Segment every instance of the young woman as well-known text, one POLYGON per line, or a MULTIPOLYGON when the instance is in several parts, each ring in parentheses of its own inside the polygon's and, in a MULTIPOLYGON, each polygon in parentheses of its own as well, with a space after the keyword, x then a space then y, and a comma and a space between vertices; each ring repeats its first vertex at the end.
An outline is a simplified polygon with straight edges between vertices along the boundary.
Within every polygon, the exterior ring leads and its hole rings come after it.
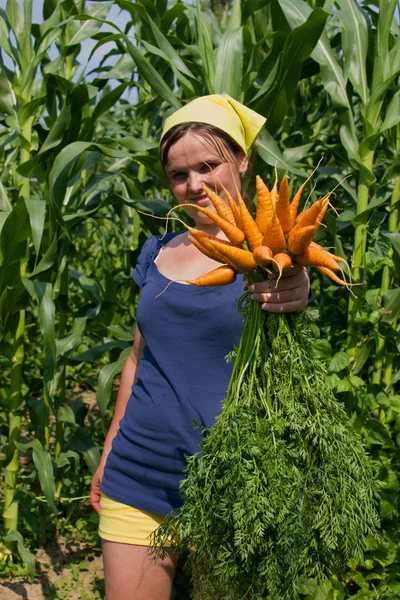
MULTIPOLYGON (((177 558, 170 549, 164 561, 154 561, 148 552, 149 536, 162 522, 165 515, 180 505, 179 488, 186 456, 197 451, 202 437, 194 422, 210 427, 220 412, 233 364, 225 362, 225 357, 240 340, 242 316, 238 311, 237 302, 245 284, 241 275, 230 286, 201 288, 182 283, 206 273, 219 265, 191 245, 187 232, 150 238, 144 246, 133 275, 141 290, 133 348, 123 368, 113 421, 106 439, 101 461, 92 482, 91 497, 92 505, 100 514, 100 534, 103 544, 107 600, 169 600, 177 558), (170 281, 175 281, 160 295, 170 281)), ((265 119, 227 96, 214 95, 197 99, 176 112, 166 121, 161 143, 161 160, 175 196, 181 205, 192 204, 214 210, 202 188, 203 182, 224 197, 223 185, 234 198, 248 167, 249 151, 265 119)), ((307 303, 309 284, 306 270, 294 266, 277 284, 274 278, 251 286, 252 297, 269 312, 292 312, 304 309, 307 303)), ((194 207, 186 207, 199 229, 219 237, 224 237, 211 220, 194 207)))

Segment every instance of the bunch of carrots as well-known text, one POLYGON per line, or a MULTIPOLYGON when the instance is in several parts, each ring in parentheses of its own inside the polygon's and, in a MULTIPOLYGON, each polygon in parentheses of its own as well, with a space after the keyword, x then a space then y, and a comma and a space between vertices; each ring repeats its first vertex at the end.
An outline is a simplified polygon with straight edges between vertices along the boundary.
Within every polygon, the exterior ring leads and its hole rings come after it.
MULTIPOLYGON (((312 353, 312 340, 306 314, 268 314, 246 293, 239 299, 239 308, 245 315, 240 345, 231 352, 235 360, 222 411, 211 429, 205 430, 200 452, 187 458, 186 475, 181 487, 183 506, 177 513, 169 515, 153 537, 155 556, 163 556, 167 539, 177 554, 185 551, 196 580, 197 598, 204 600, 299 600, 304 580, 312 578, 319 583, 333 574, 341 576, 351 556, 361 560, 368 535, 375 535, 380 523, 376 508, 376 491, 373 466, 343 407, 335 398, 326 378, 325 366, 312 353)), ((191 241, 205 254, 223 264, 204 276, 188 282, 197 285, 222 285, 234 281, 237 272, 245 273, 250 282, 264 280, 272 268, 280 275, 295 261, 303 266, 314 266, 340 284, 349 285, 335 274, 342 259, 326 251, 312 241, 328 207, 328 194, 297 215, 303 184, 290 203, 287 179, 283 179, 278 192, 276 183, 270 192, 261 179, 257 176, 257 212, 254 220, 239 193, 237 204, 225 190, 228 203, 204 187, 217 213, 195 206, 218 224, 226 237, 225 241, 188 226, 191 241)))
POLYGON ((203 189, 214 206, 216 213, 205 208, 196 206, 197 210, 208 216, 222 230, 229 242, 185 225, 190 232, 189 239, 202 253, 225 265, 215 269, 209 273, 187 282, 198 286, 223 285, 231 283, 236 279, 236 272, 249 274, 258 266, 271 268, 280 275, 291 267, 293 261, 304 267, 314 267, 337 283, 344 285, 349 285, 346 281, 339 278, 334 271, 342 270, 338 262, 345 262, 344 259, 329 252, 313 241, 313 237, 320 226, 329 205, 329 193, 297 216, 299 204, 303 190, 308 180, 301 186, 290 203, 288 180, 285 176, 278 189, 276 180, 271 192, 258 175, 256 179, 257 201, 257 212, 254 220, 239 192, 237 204, 225 188, 224 189, 228 203, 204 184, 203 189))

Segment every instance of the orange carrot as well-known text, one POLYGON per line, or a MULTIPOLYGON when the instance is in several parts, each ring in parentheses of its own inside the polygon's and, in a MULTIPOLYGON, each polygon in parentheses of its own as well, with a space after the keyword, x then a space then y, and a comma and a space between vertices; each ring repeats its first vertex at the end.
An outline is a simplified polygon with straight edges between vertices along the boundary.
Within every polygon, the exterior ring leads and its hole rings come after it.
POLYGON ((323 207, 326 197, 324 197, 314 203, 307 209, 301 213, 298 217, 296 222, 296 226, 300 227, 304 227, 312 225, 314 226, 317 218, 321 211, 323 207))
POLYGON ((290 206, 289 191, 288 180, 285 175, 280 185, 279 191, 279 195, 275 206, 277 215, 281 225, 284 234, 288 233, 292 227, 291 217, 290 212, 290 206))
POLYGON ((291 203, 289 208, 290 210, 290 216, 291 226, 293 227, 296 218, 299 205, 302 193, 304 188, 310 179, 311 175, 300 187, 296 193, 291 203))
POLYGON ((296 228, 293 229, 289 232, 288 237, 287 245, 289 252, 295 255, 303 253, 307 246, 311 243, 314 233, 314 226, 306 226, 308 227, 296 228))
POLYGON ((268 266, 271 262, 272 257, 273 259, 273 253, 271 249, 267 246, 260 245, 253 252, 253 256, 255 261, 257 265, 264 266, 268 266))
POLYGON ((240 193, 238 192, 237 196, 238 200, 238 204, 242 221, 243 229, 242 229, 245 235, 246 240, 250 246, 251 250, 253 250, 262 244, 263 235, 254 219, 251 214, 242 198, 240 193))
POLYGON ((340 269, 340 268, 333 256, 328 252, 324 250, 320 250, 314 247, 308 246, 302 254, 296 255, 296 261, 299 265, 307 267, 313 267, 322 266, 334 271, 340 269))
POLYGON ((284 251, 286 248, 286 243, 285 236, 278 218, 275 213, 272 218, 269 220, 262 242, 263 245, 270 247, 274 254, 277 254, 284 251))
POLYGON ((224 192, 227 199, 232 212, 234 216, 236 226, 243 231, 243 226, 239 208, 237 204, 229 192, 223 185, 221 182, 219 182, 224 192))
POLYGON ((226 220, 235 226, 235 219, 232 211, 230 207, 218 194, 209 188, 204 184, 202 184, 202 188, 205 193, 212 203, 218 215, 226 220))
POLYGON ((279 197, 277 183, 278 181, 277 172, 275 168, 276 174, 276 176, 274 184, 271 190, 271 199, 274 207, 276 208, 276 204, 278 200, 279 197))
POLYGON ((224 257, 211 245, 205 239, 202 244, 193 235, 189 234, 188 238, 203 254, 212 259, 223 264, 230 264, 228 260, 224 257))
POLYGON ((326 275, 330 278, 335 282, 341 285, 343 285, 349 287, 350 284, 349 284, 345 281, 339 278, 331 269, 321 266, 317 266, 316 268, 322 273, 326 275))
POLYGON ((322 208, 316 219, 314 227, 314 231, 315 233, 318 229, 324 217, 326 212, 329 205, 329 193, 325 198, 322 208))
POLYGON ((236 278, 236 273, 235 269, 231 267, 226 265, 226 266, 217 267, 217 268, 207 273, 192 280, 181 280, 193 285, 202 286, 219 286, 226 285, 230 284, 234 282, 236 278))
POLYGON ((205 232, 192 227, 180 220, 179 220, 189 232, 200 244, 205 245, 207 240, 215 240, 219 241, 224 244, 229 245, 233 245, 229 241, 223 240, 205 232))
POLYGON ((274 256, 272 262, 272 267, 275 271, 279 271, 281 273, 287 270, 291 267, 292 263, 291 259, 289 255, 285 253, 279 253, 275 255, 274 256))
POLYGON ((198 211, 207 216, 217 225, 226 236, 232 244, 237 245, 242 243, 245 238, 245 234, 237 226, 230 223, 215 213, 210 210, 200 206, 193 204, 188 203, 183 206, 186 207, 192 207, 197 209, 198 211))
POLYGON ((290 205, 290 208, 291 224, 293 228, 297 214, 299 204, 303 190, 306 185, 311 178, 312 176, 318 168, 322 160, 321 158, 317 166, 311 174, 307 179, 300 187, 296 193, 290 205))
POLYGON ((337 262, 343 262, 347 264, 347 261, 342 257, 335 255, 329 251, 324 248, 320 245, 313 241, 310 243, 310 247, 318 249, 325 252, 329 253, 329 255, 333 257, 337 262))
POLYGON ((271 193, 268 188, 259 175, 256 175, 256 193, 257 197, 256 218, 256 222, 261 232, 265 234, 268 224, 271 220, 275 214, 275 210, 273 202, 271 197, 271 193))
POLYGON ((209 240, 209 242, 212 246, 218 250, 221 255, 227 258, 230 262, 239 272, 243 273, 247 273, 254 269, 256 265, 253 255, 250 251, 237 247, 224 244, 219 240, 209 240))

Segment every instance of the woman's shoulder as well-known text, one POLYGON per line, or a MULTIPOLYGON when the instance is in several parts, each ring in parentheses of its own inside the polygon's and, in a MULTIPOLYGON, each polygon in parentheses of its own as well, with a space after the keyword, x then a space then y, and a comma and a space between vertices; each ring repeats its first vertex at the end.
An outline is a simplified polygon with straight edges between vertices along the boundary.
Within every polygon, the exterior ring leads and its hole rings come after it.
POLYGON ((166 245, 170 241, 183 232, 172 232, 167 234, 159 235, 154 235, 149 237, 144 244, 142 248, 141 254, 154 254, 158 252, 162 246, 166 245))
POLYGON ((132 276, 137 283, 141 288, 146 278, 148 269, 162 247, 163 246, 179 234, 181 232, 174 232, 163 235, 150 236, 143 245, 135 266, 132 272, 132 276))

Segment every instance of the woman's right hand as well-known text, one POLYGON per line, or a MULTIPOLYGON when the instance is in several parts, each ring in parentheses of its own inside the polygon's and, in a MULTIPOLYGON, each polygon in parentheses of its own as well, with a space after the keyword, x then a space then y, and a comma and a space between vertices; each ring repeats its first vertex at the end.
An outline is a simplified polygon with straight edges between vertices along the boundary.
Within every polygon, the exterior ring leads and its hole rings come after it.
POLYGON ((92 506, 97 513, 100 513, 100 500, 101 494, 100 485, 103 477, 104 469, 104 465, 101 461, 93 477, 91 484, 90 500, 92 506))

